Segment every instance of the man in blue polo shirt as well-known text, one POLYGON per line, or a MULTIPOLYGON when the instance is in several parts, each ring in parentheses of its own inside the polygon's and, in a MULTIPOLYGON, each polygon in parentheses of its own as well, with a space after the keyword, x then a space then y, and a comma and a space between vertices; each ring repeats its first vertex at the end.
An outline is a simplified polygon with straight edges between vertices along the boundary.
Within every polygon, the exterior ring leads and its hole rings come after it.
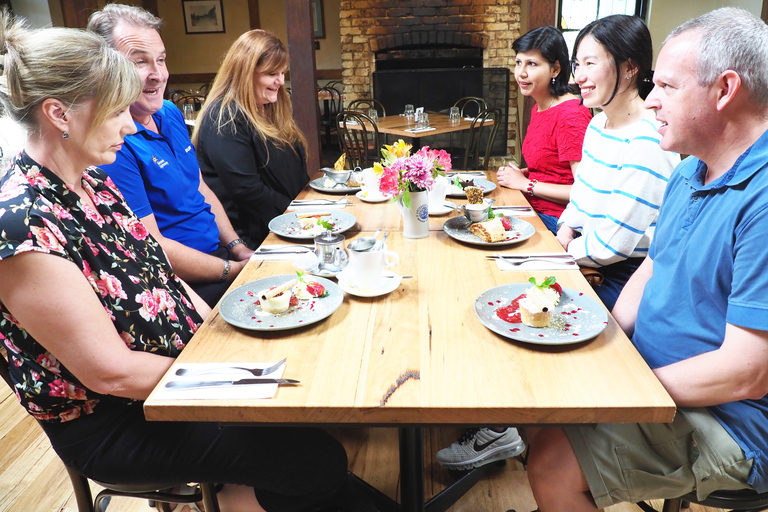
POLYGON ((676 168, 667 187, 649 255, 624 288, 612 312, 677 405, 679 410, 672 424, 595 425, 533 431, 527 473, 541 512, 598 510, 618 502, 677 497, 694 491, 702 499, 714 490, 745 489, 768 492, 768 271, 768 164, 768 25, 742 9, 724 8, 691 20, 671 33, 660 52, 654 76, 655 87, 646 100, 646 107, 656 110, 662 149, 693 155, 676 168))
POLYGON ((181 112, 163 97, 169 74, 166 65, 166 51, 159 31, 162 21, 138 7, 109 3, 104 9, 93 14, 89 21, 89 29, 101 35, 114 47, 134 62, 144 83, 141 96, 130 108, 137 130, 136 134, 126 137, 124 145, 113 164, 103 167, 124 195, 128 204, 165 250, 176 273, 185 281, 211 306, 215 304, 247 262, 252 252, 237 235, 218 199, 202 180, 196 156, 181 112))

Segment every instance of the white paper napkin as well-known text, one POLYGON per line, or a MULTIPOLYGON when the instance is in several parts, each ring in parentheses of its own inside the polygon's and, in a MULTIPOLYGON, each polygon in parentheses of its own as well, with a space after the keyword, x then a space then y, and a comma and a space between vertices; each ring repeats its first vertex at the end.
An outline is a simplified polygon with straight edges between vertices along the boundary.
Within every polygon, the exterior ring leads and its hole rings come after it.
POLYGON ((433 127, 429 127, 427 128, 423 128, 419 129, 415 128, 411 129, 407 129, 404 131, 411 133, 416 133, 435 130, 437 129, 433 127))
MULTIPOLYGON (((520 265, 513 265, 511 263, 521 261, 518 259, 508 259, 496 258, 495 260, 499 270, 505 271, 520 270, 576 270, 580 267, 576 264, 569 264, 565 263, 575 261, 572 259, 563 259, 560 261, 553 259, 544 261, 538 260, 527 261, 520 265)), ((554 255, 561 255, 564 253, 528 253, 524 254, 514 254, 514 256, 537 256, 544 257, 554 255)), ((511 256, 511 254, 506 254, 494 253, 494 256, 511 256)))
MULTIPOLYGON (((195 363, 177 364, 177 369, 183 368, 196 370, 203 369, 222 369, 219 371, 201 374, 178 376, 173 373, 166 376, 161 382, 155 395, 156 400, 186 400, 219 399, 223 400, 234 399, 260 399, 273 398, 278 388, 278 384, 228 385, 221 385, 206 387, 184 388, 165 388, 166 383, 173 381, 181 382, 194 381, 206 381, 235 380, 251 378, 258 378, 245 371, 232 369, 233 365, 248 368, 267 368, 277 361, 270 363, 253 362, 223 363, 195 363)), ((263 378, 281 378, 286 365, 282 365, 279 369, 263 378)))
POLYGON ((282 245, 263 245, 258 248, 250 258, 251 261, 292 261, 309 253, 314 254, 314 250, 302 246, 287 244, 282 245), (264 249, 282 249, 277 251, 263 250, 264 249))
POLYGON ((503 206, 495 206, 495 205, 491 208, 498 213, 502 213, 506 216, 511 217, 533 217, 537 215, 532 208, 526 210, 522 210, 517 208, 506 208, 503 206))
POLYGON ((347 202, 346 196, 345 198, 325 203, 327 202, 320 201, 316 203, 308 203, 310 204, 292 202, 287 209, 289 211, 326 210, 336 210, 345 209, 347 202))

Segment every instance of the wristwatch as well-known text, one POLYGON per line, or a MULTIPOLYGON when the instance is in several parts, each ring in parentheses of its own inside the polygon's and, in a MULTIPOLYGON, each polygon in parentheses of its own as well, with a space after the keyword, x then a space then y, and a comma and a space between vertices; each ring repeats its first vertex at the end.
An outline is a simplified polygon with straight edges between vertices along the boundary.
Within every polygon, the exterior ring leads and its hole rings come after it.
POLYGON ((224 264, 224 268, 220 282, 222 283, 226 282, 230 272, 231 268, 231 263, 229 260, 225 260, 224 264))
POLYGON ((226 248, 230 251, 237 245, 240 244, 245 244, 245 242, 240 238, 236 238, 227 244, 226 248))

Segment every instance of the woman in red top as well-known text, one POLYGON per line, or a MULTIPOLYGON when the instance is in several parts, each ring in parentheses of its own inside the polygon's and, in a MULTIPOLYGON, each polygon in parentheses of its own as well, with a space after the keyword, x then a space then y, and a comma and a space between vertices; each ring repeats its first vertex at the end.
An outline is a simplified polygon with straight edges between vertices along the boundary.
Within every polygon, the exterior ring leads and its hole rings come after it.
POLYGON ((503 186, 519 190, 528 195, 530 203, 549 230, 556 234, 558 219, 569 199, 571 185, 574 181, 577 166, 581 158, 583 138, 592 114, 569 89, 570 67, 567 46, 561 33, 554 26, 536 28, 513 42, 516 57, 515 78, 523 95, 532 97, 537 104, 532 110, 530 123, 523 143, 522 152, 528 167, 522 169, 512 163, 498 169, 497 180, 503 186))

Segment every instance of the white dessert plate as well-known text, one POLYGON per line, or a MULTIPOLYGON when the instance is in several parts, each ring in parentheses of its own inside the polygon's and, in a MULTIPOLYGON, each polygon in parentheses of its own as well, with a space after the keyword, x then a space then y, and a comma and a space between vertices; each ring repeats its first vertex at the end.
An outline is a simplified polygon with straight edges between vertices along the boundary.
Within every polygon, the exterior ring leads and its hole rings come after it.
POLYGON ((379 286, 373 289, 362 288, 355 284, 348 274, 343 271, 337 275, 338 285, 344 292, 361 297, 375 297, 387 294, 398 288, 402 280, 402 276, 388 270, 384 270, 379 281, 379 286))
POLYGON ((519 341, 535 344, 548 345, 564 345, 584 342, 597 336, 606 328, 608 320, 605 307, 590 297, 572 289, 564 288, 559 302, 553 314, 562 319, 562 327, 533 328, 522 323, 510 323, 501 319, 496 313, 497 309, 507 306, 525 292, 527 288, 531 287, 531 283, 514 283, 498 286, 487 290, 475 299, 474 310, 477 317, 484 326, 502 336, 519 341))
POLYGON ((360 190, 354 195, 359 199, 365 202, 374 203, 379 203, 391 200, 391 198, 381 194, 374 195, 370 194, 366 194, 364 191, 360 190))
POLYGON ((429 211, 429 215, 434 216, 439 216, 444 215, 453 211, 456 209, 456 204, 452 202, 447 201, 440 207, 436 208, 428 206, 429 211))
MULTIPOLYGON (((479 178, 473 178, 474 185, 482 189, 485 194, 494 190, 497 188, 496 184, 491 181, 479 178)), ((466 198, 466 194, 464 190, 451 184, 448 188, 447 196, 451 197, 460 198, 466 198)))
POLYGON ((450 237, 463 242, 475 245, 494 246, 499 246, 510 245, 521 242, 530 238, 534 235, 536 231, 533 225, 526 221, 513 217, 508 217, 512 224, 512 229, 507 232, 507 239, 496 242, 487 242, 473 234, 469 229, 471 223, 465 216, 460 216, 451 218, 444 223, 443 229, 450 237))
POLYGON ((224 296, 219 304, 219 313, 223 319, 232 325, 245 329, 261 331, 278 331, 298 328, 318 322, 326 318, 335 312, 343 301, 343 294, 338 285, 327 279, 320 277, 304 278, 308 281, 315 281, 322 285, 329 294, 324 297, 301 301, 297 306, 293 306, 283 313, 273 314, 262 311, 260 307, 255 304, 258 292, 274 286, 278 286, 296 277, 295 275, 280 275, 260 279, 241 286, 231 291, 224 296))
POLYGON ((325 176, 313 180, 309 182, 310 187, 318 191, 328 193, 348 193, 358 191, 362 188, 360 186, 354 187, 350 187, 345 184, 337 184, 332 187, 325 187, 324 184, 327 178, 325 176))
MULTIPOLYGON (((302 229, 296 212, 289 212, 274 218, 269 222, 268 226, 269 230, 277 235, 293 239, 312 240, 319 234, 310 234, 302 229)), ((356 218, 352 214, 336 210, 330 210, 330 215, 321 218, 334 225, 332 233, 341 233, 348 230, 354 226, 356 222, 356 218)), ((323 212, 323 206, 317 206, 316 212, 323 212)), ((304 214, 312 212, 306 211, 298 212, 304 214)))

